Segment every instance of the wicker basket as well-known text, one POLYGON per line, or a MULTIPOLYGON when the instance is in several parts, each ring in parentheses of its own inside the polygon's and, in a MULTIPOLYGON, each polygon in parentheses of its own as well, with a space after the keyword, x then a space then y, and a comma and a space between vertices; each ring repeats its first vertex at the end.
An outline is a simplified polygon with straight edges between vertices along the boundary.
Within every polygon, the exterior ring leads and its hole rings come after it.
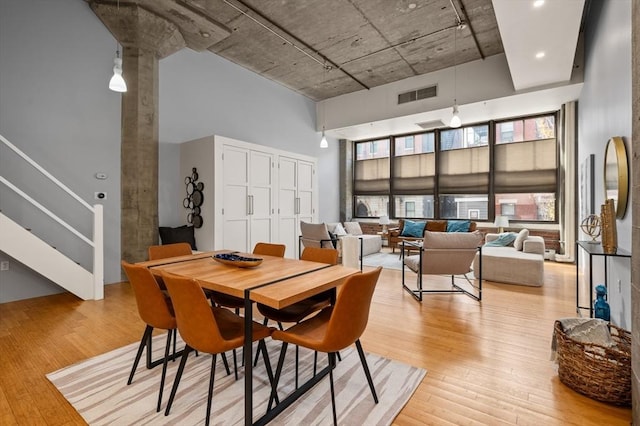
POLYGON ((631 405, 631 334, 625 330, 609 324, 612 339, 616 342, 616 346, 610 348, 594 344, 587 344, 576 341, 566 335, 560 322, 556 321, 554 327, 557 353, 558 371, 561 382, 578 392, 596 400, 617 405, 631 405))

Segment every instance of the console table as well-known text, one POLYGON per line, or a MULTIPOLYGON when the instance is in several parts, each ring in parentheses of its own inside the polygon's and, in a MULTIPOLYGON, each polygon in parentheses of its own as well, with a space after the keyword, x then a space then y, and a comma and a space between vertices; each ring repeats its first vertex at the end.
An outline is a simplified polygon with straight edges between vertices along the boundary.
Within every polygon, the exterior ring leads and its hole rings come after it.
POLYGON ((605 252, 600 243, 593 243, 589 241, 577 241, 576 260, 576 311, 579 316, 581 309, 589 309, 589 316, 593 318, 593 301, 591 300, 593 297, 593 260, 594 256, 599 256, 604 257, 604 284, 608 289, 608 266, 607 257, 618 257, 631 259, 631 253, 623 249, 619 248, 614 252, 605 252), (580 295, 579 291, 580 287, 579 262, 579 249, 583 249, 588 256, 589 284, 589 306, 580 306, 580 295))

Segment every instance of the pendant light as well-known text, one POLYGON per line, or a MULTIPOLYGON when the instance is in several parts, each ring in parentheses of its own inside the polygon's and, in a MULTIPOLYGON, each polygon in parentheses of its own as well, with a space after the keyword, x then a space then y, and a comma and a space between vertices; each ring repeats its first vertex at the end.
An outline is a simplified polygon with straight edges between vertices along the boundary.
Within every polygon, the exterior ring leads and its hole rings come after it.
POLYGON ((320 148, 328 148, 328 142, 325 135, 325 128, 323 125, 322 136, 320 143, 320 148))
POLYGON ((114 60, 114 64, 113 71, 114 73, 109 82, 109 89, 116 92, 127 92, 127 86, 125 81, 122 76, 122 60, 120 57, 120 53, 117 47, 116 56, 114 60))
MULTIPOLYGON (((122 75, 122 60, 120 57, 119 45, 117 43, 116 52, 116 56, 114 59, 114 64, 113 71, 114 73, 109 82, 109 89, 116 92, 127 92, 127 86, 125 81, 122 75)), ((118 0, 117 5, 117 12, 119 16, 119 0, 118 0)))
MULTIPOLYGON (((323 106, 322 110, 323 110, 322 118, 323 122, 322 131, 322 135, 320 143, 320 148, 328 148, 328 143, 327 139, 325 135, 325 129, 326 117, 325 119, 326 107, 324 100, 322 106, 323 106)), ((325 63, 323 66, 324 70, 324 81, 326 84, 328 72, 331 68, 331 66, 327 65, 325 61, 325 63)))
POLYGON ((460 21, 455 28, 454 37, 454 102, 451 121, 450 122, 450 128, 457 128, 461 126, 461 120, 459 116, 457 101, 457 33, 458 29, 462 26, 460 21))

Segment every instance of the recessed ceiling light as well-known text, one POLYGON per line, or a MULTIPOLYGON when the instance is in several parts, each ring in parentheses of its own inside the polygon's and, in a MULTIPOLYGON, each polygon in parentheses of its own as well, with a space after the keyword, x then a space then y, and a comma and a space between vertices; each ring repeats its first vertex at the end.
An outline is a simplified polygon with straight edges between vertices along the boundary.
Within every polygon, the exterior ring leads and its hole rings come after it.
POLYGON ((540 59, 544 57, 545 57, 545 52, 543 51, 539 51, 541 52, 536 53, 535 57, 538 59, 540 59))
POLYGON ((200 34, 203 38, 209 38, 210 36, 211 35, 207 32, 201 31, 200 34))
POLYGON ((546 0, 536 0, 533 2, 533 6, 536 8, 538 8, 544 5, 545 1, 546 0))
POLYGON ((409 9, 413 9, 416 8, 416 4, 414 3, 410 3, 408 6, 409 9))

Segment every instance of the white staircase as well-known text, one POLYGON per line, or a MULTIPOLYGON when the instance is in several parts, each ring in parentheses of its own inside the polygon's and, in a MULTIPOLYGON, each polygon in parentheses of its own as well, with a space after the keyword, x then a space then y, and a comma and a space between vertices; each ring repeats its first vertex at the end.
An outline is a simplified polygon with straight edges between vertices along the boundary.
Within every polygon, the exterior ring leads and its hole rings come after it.
POLYGON ((94 299, 104 299, 104 260, 103 237, 103 212, 102 205, 91 206, 22 152, 0 134, 0 143, 5 145, 40 173, 77 201, 81 208, 87 208, 93 215, 93 237, 89 238, 82 234, 37 201, 32 198, 4 177, 0 175, 0 183, 19 195, 79 239, 79 244, 87 244, 93 252, 93 271, 87 270, 4 214, 0 211, 0 250, 58 285, 85 300, 94 299))
POLYGON ((0 212, 0 228, 2 232, 2 238, 0 238, 0 250, 57 284, 81 298, 85 300, 92 299, 102 299, 104 294, 94 295, 93 274, 74 262, 54 248, 34 235, 29 231, 4 215, 0 212))

